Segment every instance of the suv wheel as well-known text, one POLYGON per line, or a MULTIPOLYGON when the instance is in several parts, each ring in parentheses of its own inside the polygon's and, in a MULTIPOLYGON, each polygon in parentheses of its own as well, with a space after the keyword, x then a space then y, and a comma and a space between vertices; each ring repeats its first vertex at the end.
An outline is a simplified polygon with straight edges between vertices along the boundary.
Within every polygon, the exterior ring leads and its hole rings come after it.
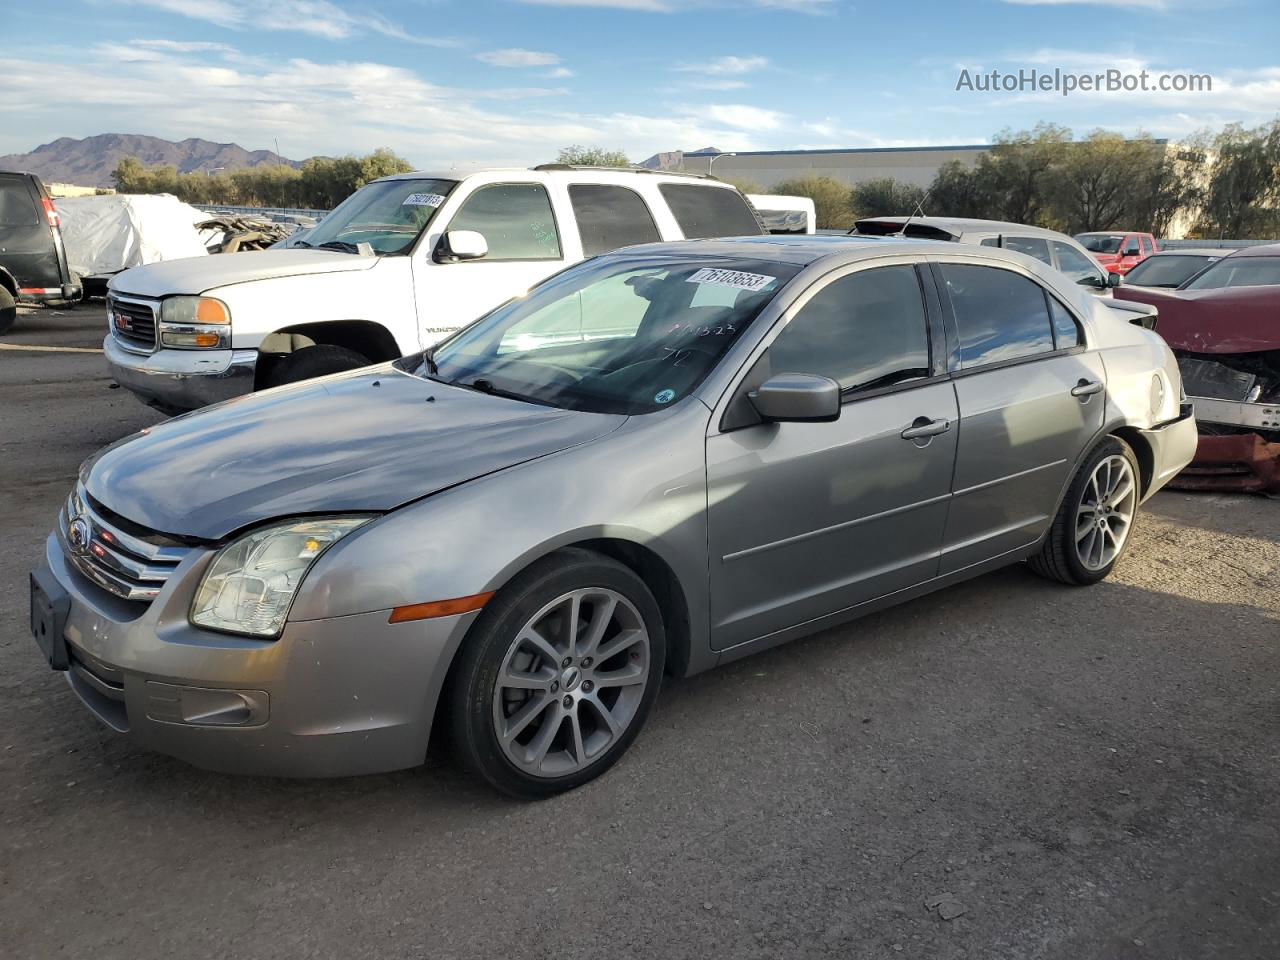
POLYGON ((1039 553, 1029 560, 1032 570, 1044 577, 1073 585, 1088 585, 1101 581, 1109 574, 1126 549, 1137 513, 1140 485, 1138 464, 1132 449, 1121 439, 1109 437, 1096 447, 1077 472, 1039 553))
POLYGON ((264 387, 275 387, 370 365, 371 361, 363 355, 347 348, 325 344, 318 344, 301 349, 288 355, 277 363, 266 378, 264 387))
POLYGON ((11 294, 4 288, 0 286, 0 335, 7 333, 15 324, 17 317, 17 309, 16 302, 11 294))
POLYGON ((465 766, 505 793, 522 798, 543 797, 574 788, 600 775, 621 757, 640 731, 657 696, 665 660, 665 633, 657 603, 643 581, 624 565, 586 550, 566 549, 546 558, 516 577, 488 605, 468 635, 451 680, 450 715, 455 751, 465 766))

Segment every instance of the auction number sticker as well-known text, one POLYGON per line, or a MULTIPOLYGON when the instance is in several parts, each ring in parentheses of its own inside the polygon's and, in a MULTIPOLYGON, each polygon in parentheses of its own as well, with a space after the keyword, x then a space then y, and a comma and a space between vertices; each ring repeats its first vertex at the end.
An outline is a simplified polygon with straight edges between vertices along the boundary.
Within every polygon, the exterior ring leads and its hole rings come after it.
POLYGON ((416 193, 408 195, 402 202, 402 205, 427 206, 434 208, 438 207, 443 203, 446 198, 442 195, 427 193, 416 193))
POLYGON ((697 271, 687 278, 687 282, 703 284, 711 284, 755 292, 762 290, 774 281, 776 277, 726 269, 714 268, 704 268, 697 271))

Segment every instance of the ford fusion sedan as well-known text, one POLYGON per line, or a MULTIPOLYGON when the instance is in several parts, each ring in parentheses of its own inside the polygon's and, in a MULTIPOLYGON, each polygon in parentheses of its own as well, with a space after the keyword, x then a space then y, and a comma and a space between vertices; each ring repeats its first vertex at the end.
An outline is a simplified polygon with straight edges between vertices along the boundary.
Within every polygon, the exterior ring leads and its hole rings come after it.
POLYGON ((130 437, 86 461, 32 580, 32 628, 45 655, 95 715, 142 746, 215 770, 282 775, 351 775, 421 764, 433 725, 445 723, 463 764, 504 792, 537 797, 580 785, 618 761, 651 713, 664 674, 687 676, 1016 561, 1067 585, 1103 580, 1126 550, 1140 505, 1190 460, 1197 435, 1173 356, 1160 338, 1039 261, 1004 249, 892 238, 765 237, 646 245, 600 256, 558 274, 421 355, 231 400, 130 437))

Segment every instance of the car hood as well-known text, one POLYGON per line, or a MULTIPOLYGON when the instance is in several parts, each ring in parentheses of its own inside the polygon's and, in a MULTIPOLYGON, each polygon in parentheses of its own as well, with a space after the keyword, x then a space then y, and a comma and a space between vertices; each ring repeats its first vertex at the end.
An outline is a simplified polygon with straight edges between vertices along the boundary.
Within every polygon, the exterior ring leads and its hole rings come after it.
POLYGON ((1199 290, 1165 290, 1154 288, 1121 286, 1113 291, 1117 298, 1157 306, 1159 315, 1156 331, 1173 349, 1206 354, 1235 354, 1280 349, 1280 286, 1260 286, 1199 290))
POLYGON ((113 278, 109 288, 114 292, 150 297, 161 297, 176 294, 198 294, 230 285, 289 276, 368 270, 377 265, 379 258, 333 251, 286 248, 223 254, 158 262, 128 269, 113 278))
POLYGON ((89 494, 113 513, 153 531, 214 541, 246 526, 275 518, 348 512, 385 511, 466 481, 609 434, 626 420, 625 416, 576 412, 515 401, 415 377, 387 365, 338 375, 240 398, 159 424, 99 452, 82 471, 89 494))

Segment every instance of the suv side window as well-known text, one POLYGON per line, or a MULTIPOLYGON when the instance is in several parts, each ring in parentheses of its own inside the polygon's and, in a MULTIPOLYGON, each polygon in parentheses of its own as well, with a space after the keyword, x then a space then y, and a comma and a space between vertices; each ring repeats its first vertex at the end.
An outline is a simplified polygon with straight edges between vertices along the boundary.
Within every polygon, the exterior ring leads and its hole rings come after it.
POLYGON ((914 266, 902 265, 863 270, 832 281, 805 304, 771 344, 768 351, 771 372, 797 372, 827 376, 837 381, 845 393, 873 389, 930 376, 928 324, 919 281, 914 266))
POLYGON ((34 226, 40 223, 39 213, 24 178, 0 176, 0 225, 15 226, 34 226))
POLYGON ((1053 331, 1043 289, 1028 278, 1008 270, 984 266, 944 263, 941 272, 953 307, 960 343, 960 363, 962 369, 1050 352, 1055 349, 1053 331))
POLYGON ((1047 240, 1037 237, 1015 236, 1004 236, 1004 248, 1030 256, 1052 267, 1052 261, 1047 240))
POLYGON ((661 237, 647 206, 639 194, 629 188, 605 184, 572 184, 567 188, 581 238, 584 256, 593 256, 631 245, 659 241, 661 237))
POLYGON ((1135 235, 1127 235, 1124 240, 1121 252, 1121 256, 1137 256, 1140 252, 1139 238, 1135 235))
POLYGON ((558 232, 547 191, 540 183, 508 183, 480 187, 467 198, 448 226, 447 230, 472 230, 483 234, 490 253, 481 261, 561 259, 561 248, 558 232))
POLYGON ((1142 256, 1149 256, 1154 252, 1153 247, 1153 240, 1145 235, 1140 238, 1142 256))
POLYGON ((663 183, 659 189, 686 239, 761 235, 763 231, 754 213, 743 196, 735 189, 708 185, 663 183))
POLYGON ((1084 283, 1094 279, 1100 279, 1100 268, 1090 259, 1071 246, 1060 241, 1053 241, 1052 246, 1057 258, 1059 271, 1078 283, 1084 283))

